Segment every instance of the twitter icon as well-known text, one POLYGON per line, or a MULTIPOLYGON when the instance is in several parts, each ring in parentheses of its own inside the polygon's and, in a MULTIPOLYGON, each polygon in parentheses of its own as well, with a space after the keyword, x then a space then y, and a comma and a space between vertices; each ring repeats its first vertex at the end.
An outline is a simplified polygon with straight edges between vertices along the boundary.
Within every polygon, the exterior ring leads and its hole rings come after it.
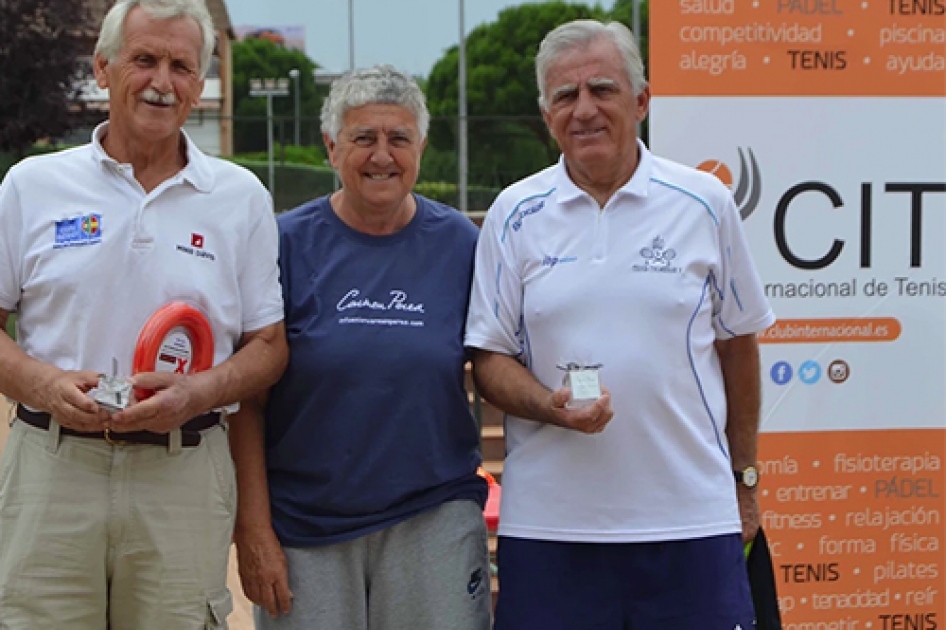
POLYGON ((820 365, 816 361, 810 360, 803 363, 798 370, 798 374, 799 378, 803 383, 811 385, 819 381, 822 373, 820 365))

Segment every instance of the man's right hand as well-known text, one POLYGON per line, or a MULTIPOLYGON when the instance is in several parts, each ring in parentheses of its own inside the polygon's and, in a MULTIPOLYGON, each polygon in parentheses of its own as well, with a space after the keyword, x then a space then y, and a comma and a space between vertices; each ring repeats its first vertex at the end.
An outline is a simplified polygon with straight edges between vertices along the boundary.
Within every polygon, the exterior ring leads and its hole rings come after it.
POLYGON ((104 430, 109 419, 109 413, 88 396, 87 392, 98 384, 100 374, 90 371, 67 371, 57 370, 39 386, 37 394, 41 402, 41 410, 49 413, 61 426, 84 432, 99 432, 104 430))
POLYGON ((237 529, 234 536, 237 552, 239 574, 244 592, 248 599, 263 608, 273 618, 290 613, 292 596, 288 583, 288 571, 286 557, 273 529, 268 525, 246 529, 237 529))
POLYGON ((613 417, 610 393, 602 386, 602 396, 589 406, 581 408, 569 408, 565 406, 572 396, 569 388, 563 388, 552 392, 550 396, 551 422, 558 426, 588 434, 594 434, 601 433, 613 417))

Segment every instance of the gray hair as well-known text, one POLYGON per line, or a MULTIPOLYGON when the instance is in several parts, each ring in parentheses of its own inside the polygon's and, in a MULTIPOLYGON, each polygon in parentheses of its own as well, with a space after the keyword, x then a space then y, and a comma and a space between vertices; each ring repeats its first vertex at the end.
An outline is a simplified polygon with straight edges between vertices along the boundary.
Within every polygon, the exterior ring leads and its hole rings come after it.
POLYGON ((559 56, 576 48, 588 45, 600 39, 608 38, 615 44, 625 63, 626 72, 635 96, 639 95, 647 86, 642 59, 638 47, 630 30, 619 22, 602 23, 596 20, 575 20, 559 26, 548 33, 540 44, 535 60, 536 74, 540 96, 539 105, 544 110, 549 110, 546 92, 546 76, 550 67, 559 56))
POLYGON ((389 104, 403 107, 414 115, 421 138, 425 139, 428 131, 430 116, 426 106, 424 94, 412 77, 399 71, 390 65, 382 64, 365 69, 358 69, 348 73, 333 82, 329 94, 325 100, 321 112, 321 131, 336 143, 344 122, 344 117, 348 110, 370 104, 389 104))
POLYGON ((186 17, 194 19, 200 30, 202 38, 200 60, 200 79, 204 78, 211 64, 215 42, 215 33, 212 19, 204 0, 118 0, 105 16, 94 52, 109 61, 114 61, 120 51, 124 41, 124 26, 128 13, 139 5, 153 18, 159 20, 186 17))

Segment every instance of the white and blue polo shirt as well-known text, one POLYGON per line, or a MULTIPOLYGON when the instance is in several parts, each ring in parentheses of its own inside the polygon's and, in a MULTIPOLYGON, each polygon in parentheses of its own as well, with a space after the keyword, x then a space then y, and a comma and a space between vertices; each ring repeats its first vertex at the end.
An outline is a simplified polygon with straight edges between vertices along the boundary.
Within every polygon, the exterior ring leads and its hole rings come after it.
POLYGON ((563 161, 504 190, 487 213, 479 242, 465 345, 518 357, 545 386, 553 390, 562 386, 563 372, 556 366, 566 362, 600 363, 602 383, 611 391, 615 417, 601 434, 589 435, 508 415, 506 425, 507 454, 499 534, 532 539, 596 542, 629 542, 689 539, 736 532, 741 529, 725 432, 727 408, 723 378, 714 341, 761 331, 775 322, 750 256, 731 193, 713 176, 654 156, 639 142, 641 158, 633 177, 602 207, 570 180, 563 161))

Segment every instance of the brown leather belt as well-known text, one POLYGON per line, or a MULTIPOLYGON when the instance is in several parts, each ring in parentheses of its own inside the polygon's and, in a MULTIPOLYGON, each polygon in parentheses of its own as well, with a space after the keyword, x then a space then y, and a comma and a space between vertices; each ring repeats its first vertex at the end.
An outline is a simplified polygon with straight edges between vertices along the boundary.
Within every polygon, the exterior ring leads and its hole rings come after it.
MULTIPOLYGON (((61 426, 60 431, 62 435, 101 439, 113 445, 154 445, 167 447, 169 443, 169 434, 162 434, 145 431, 126 432, 121 433, 108 430, 103 432, 82 432, 61 426)), ((220 423, 221 415, 217 412, 212 412, 193 418, 181 426, 182 447, 194 447, 199 445, 201 441, 201 431, 211 428, 220 423)), ((29 410, 22 405, 17 405, 17 418, 27 424, 47 431, 50 424, 50 414, 43 412, 37 412, 29 410)))

